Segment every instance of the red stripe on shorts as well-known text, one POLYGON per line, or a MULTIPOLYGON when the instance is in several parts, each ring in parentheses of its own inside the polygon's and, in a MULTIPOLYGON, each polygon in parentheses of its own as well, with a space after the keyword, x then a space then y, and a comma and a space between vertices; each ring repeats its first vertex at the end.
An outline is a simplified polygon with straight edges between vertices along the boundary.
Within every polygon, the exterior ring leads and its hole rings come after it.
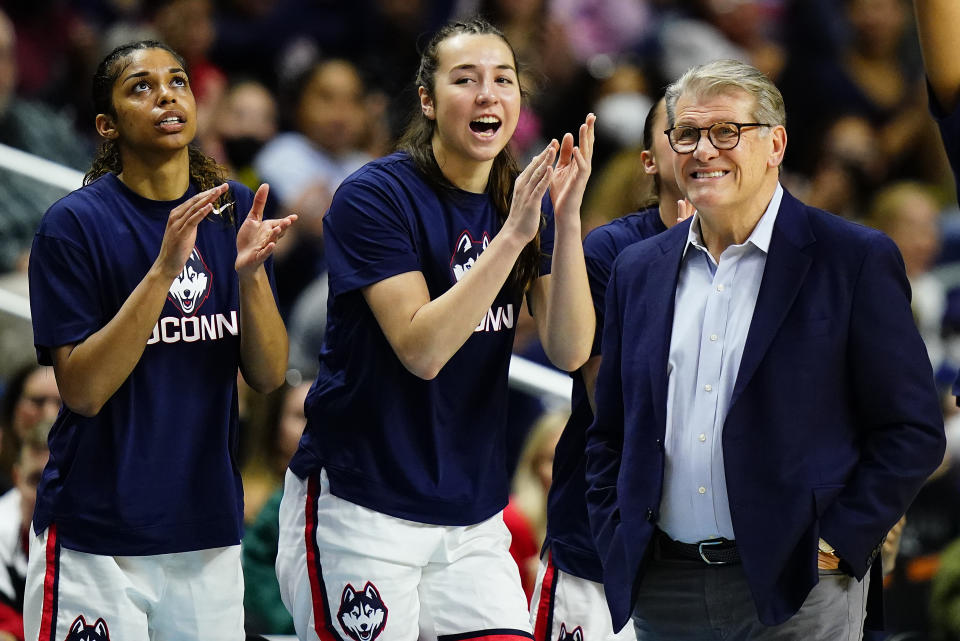
POLYGON ((552 553, 548 550, 546 568, 541 582, 539 600, 537 608, 537 616, 534 628, 534 641, 550 641, 556 588, 557 576, 556 569, 552 561, 552 553))
POLYGON ((333 626, 333 621, 328 606, 325 587, 319 562, 319 552, 316 541, 316 534, 318 517, 317 506, 318 489, 316 480, 311 476, 308 480, 308 486, 305 510, 306 519, 305 537, 308 571, 311 589, 316 633, 321 641, 343 641, 333 626))
POLYGON ((471 632, 438 636, 437 641, 531 641, 532 637, 530 633, 521 630, 507 629, 489 629, 485 630, 471 632))
POLYGON ((59 578, 59 559, 60 549, 55 524, 51 524, 48 528, 45 555, 45 573, 43 587, 43 598, 41 624, 39 636, 39 641, 55 641, 58 603, 57 595, 59 578))

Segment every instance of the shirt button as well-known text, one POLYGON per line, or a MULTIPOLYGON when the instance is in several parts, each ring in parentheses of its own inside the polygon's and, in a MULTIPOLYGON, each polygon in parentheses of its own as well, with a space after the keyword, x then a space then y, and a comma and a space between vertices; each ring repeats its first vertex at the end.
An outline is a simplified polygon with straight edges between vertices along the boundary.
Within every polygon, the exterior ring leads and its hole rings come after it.
POLYGON ((705 494, 706 492, 706 488, 702 486, 698 488, 698 492, 701 494, 705 494))
POLYGON ((711 392, 712 390, 712 385, 708 384, 707 383, 704 387, 704 390, 707 392, 711 392))
POLYGON ((721 284, 716 287, 718 292, 723 292, 725 288, 726 287, 722 284, 721 284))
POLYGON ((705 442, 706 440, 706 435, 703 433, 701 433, 698 438, 700 442, 705 442))
POLYGON ((709 338, 711 342, 712 341, 717 341, 718 339, 718 335, 716 334, 711 334, 709 338))

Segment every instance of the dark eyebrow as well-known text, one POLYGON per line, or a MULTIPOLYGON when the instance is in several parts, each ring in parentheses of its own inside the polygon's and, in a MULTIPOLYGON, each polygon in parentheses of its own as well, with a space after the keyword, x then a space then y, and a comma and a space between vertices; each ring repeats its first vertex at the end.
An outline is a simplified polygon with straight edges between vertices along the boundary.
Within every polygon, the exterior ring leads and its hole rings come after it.
MULTIPOLYGON (((149 75, 149 71, 142 71, 133 73, 126 77, 122 82, 125 83, 132 79, 136 78, 145 77, 149 75)), ((181 74, 185 73, 183 69, 179 67, 173 67, 168 70, 169 73, 174 74, 181 74)))
MULTIPOLYGON (((458 65, 452 68, 450 72, 461 70, 472 70, 476 69, 478 65, 471 63, 463 63, 465 64, 458 65)), ((516 74, 516 70, 513 65, 506 64, 502 64, 494 67, 499 70, 508 70, 512 71, 516 74)))

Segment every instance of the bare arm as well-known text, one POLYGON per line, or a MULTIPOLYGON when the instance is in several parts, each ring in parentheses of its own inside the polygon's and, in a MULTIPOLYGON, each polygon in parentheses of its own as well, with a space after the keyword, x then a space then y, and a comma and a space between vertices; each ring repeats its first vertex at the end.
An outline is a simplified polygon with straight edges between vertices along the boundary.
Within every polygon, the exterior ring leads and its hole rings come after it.
POLYGON ((251 210, 237 234, 238 255, 235 265, 239 278, 241 328, 240 355, 241 370, 247 383, 258 392, 268 393, 283 383, 288 361, 289 345, 286 330, 276 304, 266 271, 263 264, 276 248, 276 243, 297 218, 295 214, 276 220, 263 220, 263 210, 267 199, 268 185, 264 184, 256 191, 251 210))
POLYGON ((563 138, 555 174, 551 186, 551 197, 554 203, 556 228, 551 274, 537 279, 531 292, 532 314, 536 320, 539 334, 547 356, 554 365, 567 371, 577 370, 590 355, 596 322, 584 260, 580 221, 580 209, 583 195, 591 170, 595 118, 591 113, 579 130, 579 147, 573 146, 573 136, 568 133, 563 138))
POLYGON ((948 112, 952 111, 957 103, 960 90, 960 34, 960 4, 954 0, 914 0, 917 22, 917 26, 926 72, 935 96, 941 107, 948 112))
POLYGON ((129 376, 139 361, 163 307, 171 284, 183 268, 195 244, 198 224, 212 211, 212 204, 228 187, 224 184, 198 194, 172 210, 169 216, 157 259, 112 319, 102 328, 79 343, 60 346, 52 350, 55 374, 63 402, 73 411, 85 416, 94 416, 129 376))
POLYGON ((522 249, 535 235, 539 226, 541 202, 551 179, 555 145, 551 144, 528 165, 516 181, 512 207, 504 226, 461 279, 442 295, 431 300, 422 272, 408 272, 391 277, 365 287, 362 292, 393 350, 407 369, 420 378, 431 380, 473 333, 509 276, 522 249))

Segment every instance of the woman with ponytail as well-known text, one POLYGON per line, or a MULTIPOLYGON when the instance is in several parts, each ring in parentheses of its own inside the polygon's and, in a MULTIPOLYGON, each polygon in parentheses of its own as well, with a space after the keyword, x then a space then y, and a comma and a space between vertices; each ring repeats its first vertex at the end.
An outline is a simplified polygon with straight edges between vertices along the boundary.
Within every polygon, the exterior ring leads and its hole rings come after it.
POLYGON ((414 640, 422 638, 511 639, 530 638, 529 615, 502 516, 509 489, 505 444, 508 370, 516 321, 525 295, 548 356, 560 368, 575 370, 588 356, 595 324, 581 245, 579 207, 589 174, 593 140, 593 115, 580 128, 577 147, 571 134, 549 144, 520 172, 506 147, 517 124, 522 95, 514 52, 501 33, 483 20, 451 23, 434 36, 423 54, 417 80, 419 104, 396 153, 368 164, 340 185, 324 221, 330 288, 327 330, 317 378, 306 400, 307 428, 287 474, 280 516, 281 534, 277 566, 283 600, 292 613, 299 639, 414 640))
POLYGON ((39 362, 53 365, 64 407, 50 433, 50 459, 39 485, 31 538, 25 601, 25 636, 46 641, 78 638, 242 640, 243 636, 243 588, 239 549, 243 514, 242 488, 235 460, 238 427, 237 372, 256 390, 266 392, 282 384, 287 362, 287 336, 276 306, 268 258, 295 217, 263 221, 267 185, 256 192, 224 178, 221 167, 190 145, 196 133, 197 108, 182 57, 161 42, 144 41, 118 47, 101 62, 93 81, 97 131, 104 141, 82 187, 54 204, 44 216, 32 247, 29 276, 34 338, 39 362))

